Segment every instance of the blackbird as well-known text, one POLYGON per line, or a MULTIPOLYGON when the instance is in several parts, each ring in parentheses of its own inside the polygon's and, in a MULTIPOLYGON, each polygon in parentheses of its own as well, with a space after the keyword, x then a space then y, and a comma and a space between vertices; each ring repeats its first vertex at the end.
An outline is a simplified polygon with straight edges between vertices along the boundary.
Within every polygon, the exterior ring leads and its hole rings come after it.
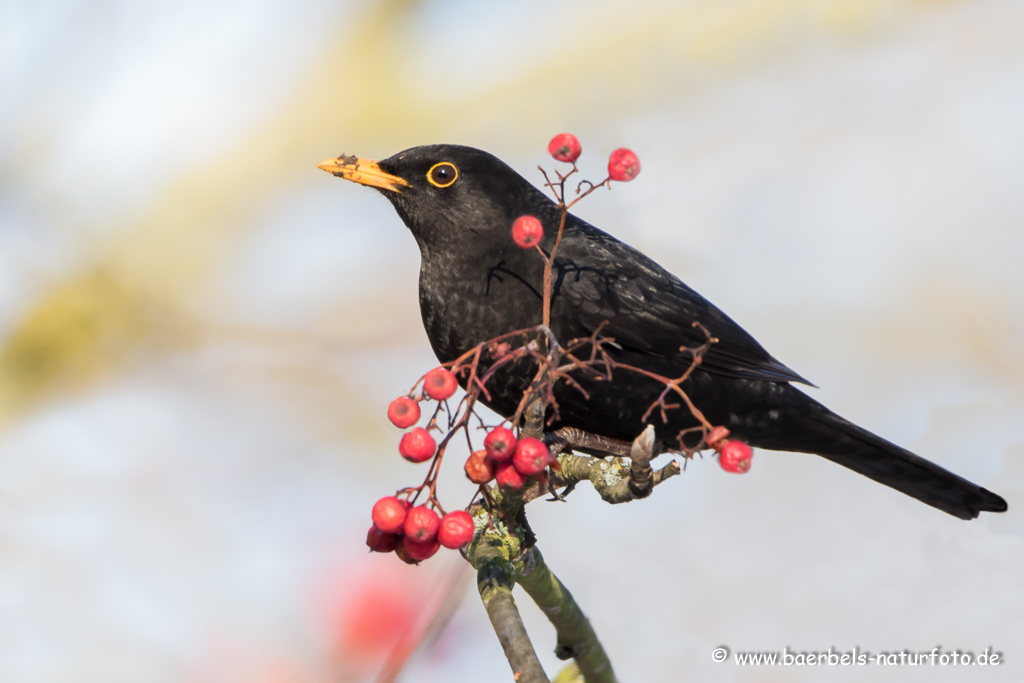
MULTIPOLYGON (((1005 499, 838 416, 793 385, 810 383, 770 355, 750 334, 703 297, 645 255, 569 213, 553 267, 550 329, 561 343, 600 331, 615 341, 614 360, 670 378, 682 376, 693 356, 680 348, 698 346, 707 339, 696 320, 716 339, 683 388, 712 424, 726 426, 734 437, 760 448, 816 454, 961 519, 974 519, 982 511, 1005 512, 1005 499)), ((463 145, 429 145, 409 149, 379 162, 344 155, 320 163, 320 168, 342 178, 375 188, 388 198, 416 240, 421 253, 419 292, 422 320, 433 351, 441 362, 451 361, 479 343, 510 332, 538 325, 542 320, 543 260, 534 250, 516 247, 509 231, 516 217, 529 214, 539 218, 546 231, 540 247, 550 255, 561 215, 556 203, 494 155, 463 145)), ((578 377, 589 397, 562 382, 555 394, 560 412, 552 428, 568 426, 613 439, 632 440, 645 428, 641 418, 665 385, 633 372, 617 372, 610 383, 578 377)), ((489 407, 504 417, 512 415, 534 374, 520 365, 496 374, 489 383, 489 407)), ((698 424, 686 409, 669 411, 667 424, 656 410, 651 418, 660 444, 671 448, 681 430, 698 424)))

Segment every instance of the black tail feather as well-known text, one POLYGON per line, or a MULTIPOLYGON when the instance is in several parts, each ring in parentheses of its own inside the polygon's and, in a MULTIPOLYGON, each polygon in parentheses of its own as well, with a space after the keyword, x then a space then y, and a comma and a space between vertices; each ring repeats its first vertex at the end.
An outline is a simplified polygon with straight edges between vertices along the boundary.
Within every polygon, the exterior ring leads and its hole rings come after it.
POLYGON ((847 422, 853 429, 850 434, 853 447, 848 450, 817 453, 822 457, 848 468, 949 514, 964 520, 974 519, 982 512, 1005 512, 1008 504, 1002 497, 923 458, 847 422))
POLYGON ((1002 497, 872 433, 842 418, 803 394, 805 399, 796 411, 790 410, 788 418, 799 423, 787 425, 785 432, 788 436, 785 442, 774 444, 768 442, 756 444, 767 448, 814 453, 958 518, 966 520, 974 519, 982 512, 1005 512, 1008 504, 1002 497), (801 434, 800 445, 794 443, 793 434, 801 434))

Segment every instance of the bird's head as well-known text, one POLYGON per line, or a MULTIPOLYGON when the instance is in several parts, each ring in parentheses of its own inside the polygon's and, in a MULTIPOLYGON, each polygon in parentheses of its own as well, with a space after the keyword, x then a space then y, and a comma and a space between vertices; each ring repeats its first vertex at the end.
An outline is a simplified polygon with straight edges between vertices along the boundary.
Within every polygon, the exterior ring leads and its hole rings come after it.
POLYGON ((414 147, 378 162, 345 154, 319 163, 321 169, 348 180, 375 188, 390 200, 423 249, 444 248, 454 243, 481 239, 495 245, 510 242, 509 231, 515 218, 525 213, 537 214, 547 224, 555 205, 524 178, 495 156, 471 147, 444 144, 414 147))

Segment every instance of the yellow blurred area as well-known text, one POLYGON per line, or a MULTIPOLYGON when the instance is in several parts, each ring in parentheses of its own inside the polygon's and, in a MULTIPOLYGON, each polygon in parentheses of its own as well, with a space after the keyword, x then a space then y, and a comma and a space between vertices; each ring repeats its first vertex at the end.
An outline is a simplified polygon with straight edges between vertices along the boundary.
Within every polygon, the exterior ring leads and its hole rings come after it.
POLYGON ((98 382, 122 365, 142 343, 175 347, 203 332, 203 325, 194 318, 194 302, 204 296, 210 273, 222 265, 239 237, 274 192, 315 171, 316 160, 339 151, 338 140, 374 149, 389 148, 396 136, 413 143, 455 136, 457 131, 478 129, 499 112, 521 108, 523 102, 554 102, 553 111, 538 111, 504 134, 516 144, 533 144, 546 133, 559 105, 585 109, 610 106, 602 99, 611 86, 625 103, 651 86, 636 79, 637 63, 668 58, 686 63, 750 64, 774 51, 784 51, 793 25, 805 31, 850 33, 881 25, 917 3, 888 0, 704 0, 623 17, 609 5, 578 17, 582 30, 569 32, 560 44, 534 45, 521 70, 505 70, 460 100, 432 99, 430 89, 406 89, 400 76, 418 43, 404 39, 420 3, 399 1, 372 4, 310 71, 306 83, 239 143, 223 149, 168 184, 149 206, 113 231, 82 267, 51 287, 18 322, 0 349, 0 423, 54 392, 98 382), (574 86, 600 76, 607 85, 601 91, 574 86), (576 74, 567 85, 564 73, 576 74), (657 55, 647 48, 658 44, 657 55))
POLYGON ((49 390, 71 388, 85 382, 99 380, 115 367, 134 345, 154 331, 146 311, 146 301, 138 290, 124 285, 105 270, 99 269, 62 283, 27 314, 17 330, 0 351, 0 405, 5 416, 25 402, 41 398, 49 390))

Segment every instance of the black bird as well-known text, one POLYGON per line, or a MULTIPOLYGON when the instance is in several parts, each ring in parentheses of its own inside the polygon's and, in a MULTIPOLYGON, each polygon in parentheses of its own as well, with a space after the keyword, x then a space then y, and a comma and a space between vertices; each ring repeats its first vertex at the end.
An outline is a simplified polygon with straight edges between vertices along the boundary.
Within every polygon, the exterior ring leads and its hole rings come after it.
MULTIPOLYGON (((961 519, 974 519, 982 511, 1003 512, 1008 506, 1001 497, 843 419, 792 385, 809 382, 771 356, 755 339, 711 303, 645 255, 569 213, 553 270, 551 329, 560 341, 589 336, 599 327, 620 346, 615 359, 669 377, 680 377, 692 358, 679 347, 701 345, 706 336, 691 324, 697 320, 717 339, 683 388, 712 424, 725 425, 735 437, 759 448, 814 453, 961 519)), ((320 163, 320 169, 378 190, 390 201, 415 238, 421 253, 419 290, 422 319, 434 353, 446 363, 481 342, 509 332, 539 325, 542 314, 542 260, 536 252, 515 246, 509 230, 516 217, 530 213, 542 221, 546 231, 541 247, 550 254, 560 217, 556 203, 502 161, 481 150, 454 144, 414 147, 379 162, 344 155, 320 163)), ((552 427, 569 426, 618 440, 633 440, 643 429, 642 416, 664 386, 639 375, 619 372, 610 383, 584 382, 591 399, 568 387, 557 394, 561 420, 552 427)), ((521 368, 495 376, 488 385, 492 395, 488 405, 504 417, 512 414, 533 374, 521 368)), ((697 424, 686 410, 670 411, 667 425, 655 414, 656 438, 671 447, 681 429, 697 424)))

